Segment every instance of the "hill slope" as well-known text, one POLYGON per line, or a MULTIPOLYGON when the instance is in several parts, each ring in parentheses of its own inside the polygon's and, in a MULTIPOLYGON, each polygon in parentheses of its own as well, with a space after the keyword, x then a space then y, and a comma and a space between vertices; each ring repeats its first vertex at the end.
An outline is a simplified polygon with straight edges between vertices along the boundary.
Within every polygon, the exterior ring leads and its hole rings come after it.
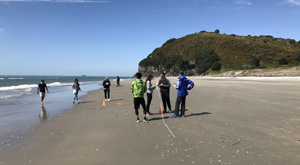
POLYGON ((206 32, 202 32, 188 35, 178 39, 173 38, 164 43, 161 47, 156 49, 146 58, 139 63, 139 71, 145 74, 152 74, 157 75, 160 71, 164 71, 171 75, 177 75, 177 70, 184 70, 187 75, 214 74, 232 70, 239 70, 263 68, 274 68, 282 65, 289 66, 296 66, 300 65, 300 42, 290 39, 275 38, 271 36, 242 36, 221 34, 213 32, 206 32))

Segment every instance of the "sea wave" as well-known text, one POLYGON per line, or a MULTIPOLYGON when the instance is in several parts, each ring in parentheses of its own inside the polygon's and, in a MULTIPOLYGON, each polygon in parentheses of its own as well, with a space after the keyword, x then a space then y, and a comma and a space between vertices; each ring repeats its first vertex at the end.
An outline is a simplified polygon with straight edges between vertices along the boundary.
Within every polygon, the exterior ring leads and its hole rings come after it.
POLYGON ((20 79, 20 80, 25 78, 9 78, 7 79, 14 80, 20 79))
MULTIPOLYGON (((26 84, 22 85, 12 86, 4 87, 0 87, 0 91, 15 90, 31 89, 39 87, 38 86, 38 84, 26 84)), ((73 83, 66 83, 58 82, 55 82, 47 84, 48 87, 52 87, 67 86, 72 86, 73 83)), ((82 82, 79 84, 88 84, 93 82, 82 82)))
POLYGON ((0 80, 4 80, 4 78, 0 78, 0 80))

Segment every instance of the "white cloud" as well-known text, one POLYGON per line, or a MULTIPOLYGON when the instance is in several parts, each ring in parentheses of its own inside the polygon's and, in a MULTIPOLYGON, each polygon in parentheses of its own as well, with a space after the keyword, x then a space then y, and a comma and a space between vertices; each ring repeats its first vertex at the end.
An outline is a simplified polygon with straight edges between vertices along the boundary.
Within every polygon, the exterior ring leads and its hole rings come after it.
POLYGON ((0 28, 0 33, 5 31, 4 30, 4 29, 0 28))
POLYGON ((238 3, 238 4, 251 6, 253 4, 251 2, 243 0, 240 0, 236 2, 238 3))
POLYGON ((287 2, 288 3, 294 5, 300 6, 300 0, 286 0, 287 2))
POLYGON ((99 0, 0 0, 0 2, 48 2, 63 3, 108 3, 111 1, 99 0))

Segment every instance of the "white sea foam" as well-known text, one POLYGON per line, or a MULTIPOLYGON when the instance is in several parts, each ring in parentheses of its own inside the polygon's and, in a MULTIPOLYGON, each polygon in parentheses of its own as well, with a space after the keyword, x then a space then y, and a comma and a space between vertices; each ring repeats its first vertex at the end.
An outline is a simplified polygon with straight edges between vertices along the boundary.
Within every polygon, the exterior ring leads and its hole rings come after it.
POLYGON ((14 80, 20 79, 20 80, 24 78, 9 78, 7 79, 14 80))
POLYGON ((0 80, 4 80, 4 78, 0 78, 0 80))
MULTIPOLYGON (((25 85, 12 86, 4 87, 0 87, 0 91, 15 90, 25 90, 23 89, 31 90, 33 88, 37 88, 38 86, 38 84, 23 84, 25 85)), ((53 87, 66 86, 72 86, 73 83, 67 83, 56 82, 52 83, 46 85, 49 87, 53 87)), ((93 82, 81 82, 83 83, 79 83, 82 84, 88 84, 93 82)))
POLYGON ((30 89, 38 86, 36 84, 32 84, 30 85, 24 85, 12 86, 4 87, 0 87, 0 91, 15 90, 26 89, 30 89))

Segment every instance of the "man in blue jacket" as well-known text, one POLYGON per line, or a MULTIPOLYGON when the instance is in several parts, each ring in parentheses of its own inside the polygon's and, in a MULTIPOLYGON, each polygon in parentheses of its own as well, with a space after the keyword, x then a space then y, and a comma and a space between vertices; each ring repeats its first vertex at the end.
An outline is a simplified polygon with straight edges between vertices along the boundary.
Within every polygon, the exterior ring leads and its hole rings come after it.
POLYGON ((176 85, 174 82, 174 87, 178 90, 176 102, 175 109, 175 114, 170 118, 184 117, 185 113, 185 103, 186 97, 188 94, 187 90, 190 90, 194 87, 194 83, 190 80, 185 77, 183 71, 179 71, 179 75, 178 80, 176 85), (181 113, 179 116, 179 106, 181 102, 181 113))

